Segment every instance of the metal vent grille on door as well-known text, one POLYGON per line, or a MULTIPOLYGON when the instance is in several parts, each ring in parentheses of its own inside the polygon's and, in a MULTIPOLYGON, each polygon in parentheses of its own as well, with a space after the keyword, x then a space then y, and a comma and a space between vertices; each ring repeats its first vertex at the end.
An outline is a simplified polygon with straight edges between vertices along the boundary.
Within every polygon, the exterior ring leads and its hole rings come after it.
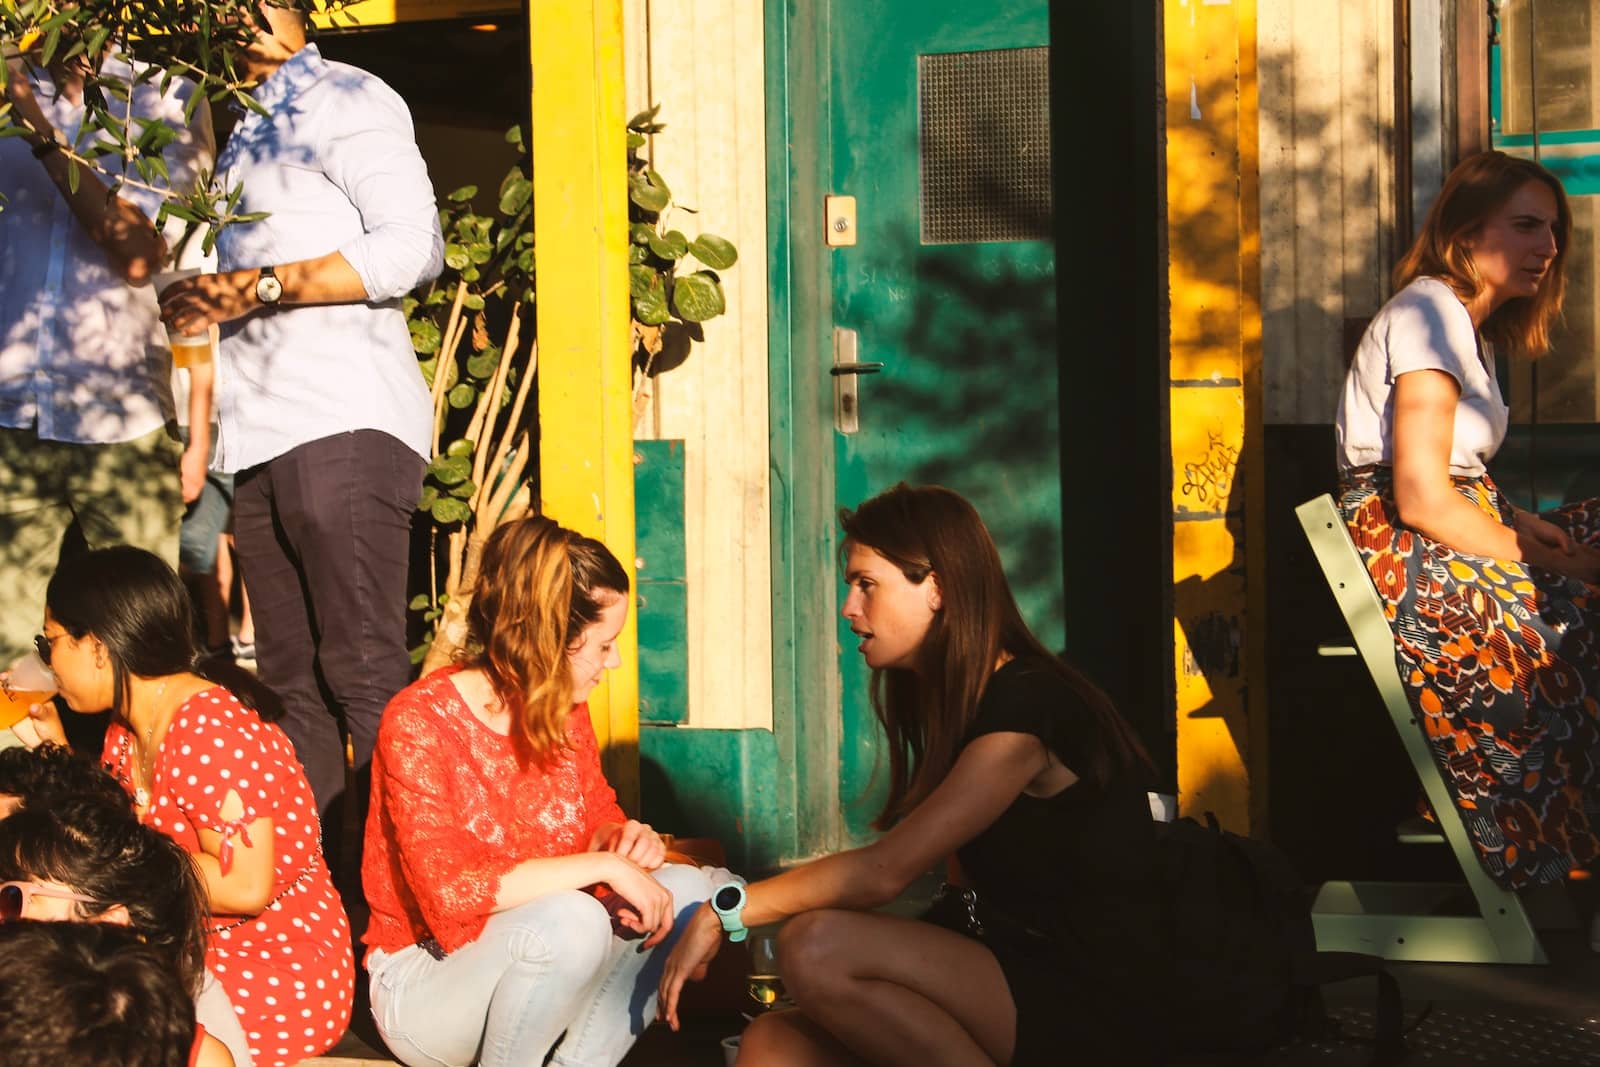
POLYGON ((1051 237, 1052 201, 1049 114, 1048 46, 919 56, 918 60, 922 244, 1042 239, 1051 237))

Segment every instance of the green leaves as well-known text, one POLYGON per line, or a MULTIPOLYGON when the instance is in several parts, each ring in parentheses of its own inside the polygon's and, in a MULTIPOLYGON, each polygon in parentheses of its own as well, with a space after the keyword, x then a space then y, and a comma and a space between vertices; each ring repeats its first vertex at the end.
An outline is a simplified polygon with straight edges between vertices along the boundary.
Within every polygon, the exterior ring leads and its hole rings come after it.
POLYGON ((628 120, 626 126, 629 131, 639 134, 652 134, 661 132, 667 127, 663 124, 657 123, 655 119, 659 112, 661 105, 656 104, 644 111, 637 113, 628 120))
POLYGON ((431 355, 437 353, 443 340, 439 327, 429 319, 416 319, 409 324, 413 347, 419 355, 431 355))
POLYGON ((716 271, 728 269, 738 261, 738 251, 732 242, 714 233, 691 236, 666 224, 674 212, 695 213, 692 209, 674 203, 669 186, 642 153, 650 137, 666 127, 657 121, 659 106, 634 115, 628 122, 629 199, 630 203, 629 249, 630 293, 637 342, 633 362, 647 374, 661 373, 680 364, 687 355, 690 338, 701 340, 699 323, 725 313, 726 297, 716 271), (682 267, 689 256, 707 269, 682 273, 682 267))
POLYGON ((672 304, 679 317, 688 322, 701 323, 725 312, 725 299, 719 280, 710 271, 699 271, 676 279, 673 287, 672 304))
POLYGON ((93 29, 87 38, 84 49, 88 55, 99 55, 110 36, 112 31, 110 26, 101 25, 93 29))
POLYGON ((532 182, 515 170, 502 185, 498 207, 501 214, 507 216, 516 216, 530 203, 533 191, 532 182))
POLYGON ((713 270, 724 270, 732 266, 737 262, 738 254, 734 245, 726 239, 713 234, 701 234, 690 243, 688 250, 700 263, 713 270))
POLYGON ((629 180, 629 192, 630 200, 641 209, 648 212, 659 213, 665 210, 671 200, 671 193, 669 188, 657 172, 647 167, 641 171, 631 174, 629 180))
MULTIPOLYGON (((445 270, 430 288, 403 302, 422 372, 434 392, 436 453, 429 465, 418 505, 440 554, 449 554, 450 564, 436 562, 435 580, 459 569, 461 545, 495 519, 484 513, 501 507, 537 467, 537 430, 525 408, 518 426, 509 425, 509 411, 533 375, 529 341, 534 331, 533 180, 526 159, 521 159, 492 190, 467 185, 441 198, 439 218, 445 241, 445 270), (520 316, 519 339, 514 346, 508 328, 514 308, 520 316), (518 435, 525 433, 533 442, 531 450, 518 435)), ((693 210, 675 202, 670 186, 641 153, 664 128, 654 107, 630 118, 628 134, 628 242, 630 310, 638 343, 634 364, 646 374, 663 373, 681 364, 705 337, 699 324, 725 312, 726 298, 718 273, 735 265, 739 254, 732 242, 715 234, 695 232, 693 210)), ((410 602, 425 624, 438 619, 445 596, 428 594, 410 602)), ((528 149, 520 129, 511 129, 505 139, 522 153, 528 149)))
POLYGON ((500 361, 501 353, 498 347, 490 346, 480 353, 475 354, 467 359, 467 373, 471 378, 479 380, 487 380, 494 372, 500 361))
POLYGON ((467 456, 447 455, 435 457, 428 466, 426 471, 427 475, 445 487, 455 486, 466 481, 471 473, 471 463, 467 456))
POLYGON ((650 267, 641 264, 630 267, 630 294, 633 304, 634 316, 639 322, 652 325, 663 323, 669 318, 665 280, 661 273, 650 267))
MULTIPOLYGON (((79 189, 82 169, 88 169, 113 190, 132 188, 172 201, 186 201, 189 210, 214 229, 254 220, 236 213, 237 201, 229 202, 230 191, 202 181, 197 192, 169 188, 168 160, 163 155, 204 105, 233 105, 265 113, 247 90, 251 83, 234 58, 254 43, 262 17, 257 0, 152 0, 138 4, 122 0, 0 0, 0 39, 14 56, 16 43, 33 39, 36 48, 22 63, 41 66, 70 61, 91 69, 83 88, 84 115, 77 138, 63 152, 80 165, 69 170, 69 189, 79 189), (183 120, 169 124, 130 114, 128 102, 140 86, 165 95, 178 90, 185 81, 195 87, 185 93, 183 120), (121 65, 101 63, 106 56, 124 60, 136 56, 141 63, 131 74, 121 65)), ((0 138, 17 135, 22 123, 15 109, 0 103, 0 138)), ((294 6, 333 15, 355 0, 303 0, 294 6)))
POLYGON ((652 233, 647 241, 647 245, 654 254, 662 259, 671 260, 679 259, 689 251, 690 243, 681 231, 673 230, 665 234, 652 233))
POLYGON ((432 516, 437 523, 447 525, 466 521, 471 515, 470 505, 466 501, 453 497, 442 497, 434 502, 430 510, 432 516))

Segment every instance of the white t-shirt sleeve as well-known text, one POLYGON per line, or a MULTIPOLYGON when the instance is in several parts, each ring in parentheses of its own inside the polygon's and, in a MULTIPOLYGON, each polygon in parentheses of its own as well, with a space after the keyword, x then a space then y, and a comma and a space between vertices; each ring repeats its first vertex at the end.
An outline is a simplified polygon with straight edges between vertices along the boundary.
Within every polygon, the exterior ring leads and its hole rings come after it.
POLYGON ((1435 370, 1449 374, 1457 383, 1460 391, 1454 418, 1450 473, 1467 478, 1483 475, 1486 461, 1495 454, 1505 437, 1509 413, 1494 376, 1491 353, 1480 354, 1470 315, 1451 289, 1438 278, 1423 278, 1412 282, 1381 308, 1359 345, 1345 383, 1335 421, 1339 462, 1342 470, 1393 463, 1393 388, 1397 377, 1414 371, 1435 370))
POLYGON ((1387 379, 1390 384, 1401 375, 1416 370, 1438 370, 1447 373, 1462 387, 1466 385, 1471 369, 1481 364, 1473 327, 1459 300, 1443 282, 1431 281, 1413 286, 1404 301, 1397 301, 1387 322, 1386 350, 1388 355, 1387 379))

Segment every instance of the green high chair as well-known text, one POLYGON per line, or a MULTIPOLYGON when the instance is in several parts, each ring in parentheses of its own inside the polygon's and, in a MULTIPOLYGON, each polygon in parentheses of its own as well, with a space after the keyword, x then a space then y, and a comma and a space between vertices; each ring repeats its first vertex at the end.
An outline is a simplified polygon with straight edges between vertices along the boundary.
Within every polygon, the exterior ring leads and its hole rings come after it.
MULTIPOLYGON (((1374 585, 1331 496, 1325 494, 1300 505, 1295 512, 1352 635, 1354 646, 1324 645, 1317 650, 1327 656, 1360 656, 1368 669, 1437 820, 1436 826, 1418 818, 1405 821, 1397 832, 1402 843, 1442 842, 1448 845, 1464 877, 1464 884, 1442 883, 1329 881, 1320 888, 1312 909, 1318 949, 1369 953, 1393 960, 1541 965, 1548 962, 1523 896, 1497 885, 1482 866, 1406 695, 1396 666, 1395 641, 1374 585)), ((1550 902, 1553 912, 1545 928, 1575 925, 1564 896, 1550 902)))

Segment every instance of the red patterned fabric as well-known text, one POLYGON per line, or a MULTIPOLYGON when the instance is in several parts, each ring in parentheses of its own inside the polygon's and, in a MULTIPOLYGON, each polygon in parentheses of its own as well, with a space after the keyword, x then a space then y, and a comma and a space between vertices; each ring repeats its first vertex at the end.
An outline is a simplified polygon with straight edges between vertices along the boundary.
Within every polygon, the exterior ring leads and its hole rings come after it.
MULTIPOLYGON (((1396 640, 1396 666, 1411 705, 1487 872, 1500 884, 1511 889, 1561 881, 1572 867, 1591 864, 1600 854, 1592 813, 1600 772, 1600 587, 1516 561, 1497 560, 1458 551, 1401 525, 1394 500, 1391 468, 1348 472, 1341 488, 1340 511, 1378 592, 1396 640)), ((1600 514, 1595 501, 1582 501, 1542 514, 1580 543, 1600 546, 1600 514)), ((1477 479, 1452 478, 1456 491, 1497 522, 1511 525, 1513 512, 1509 502, 1487 474, 1477 479)))
POLYGON ((371 808, 366 831, 362 880, 373 917, 362 941, 369 947, 391 952, 432 938, 447 953, 477 938, 492 911, 502 876, 524 860, 584 852, 598 827, 626 819, 603 775, 587 704, 575 705, 565 724, 569 747, 539 765, 521 766, 509 738, 496 733, 473 715, 449 677, 460 668, 445 667, 399 692, 385 710, 372 762, 371 808))
MULTIPOLYGON (((279 728, 265 723, 221 686, 191 696, 176 712, 155 758, 151 803, 141 819, 194 854, 200 853, 199 827, 223 833, 223 854, 249 843, 241 832, 243 825, 262 817, 271 818, 274 850, 273 900, 258 916, 243 920, 214 916, 208 938, 206 964, 228 995, 242 1024, 256 1067, 286 1067, 331 1049, 347 1028, 353 996, 354 967, 348 923, 321 853, 319 821, 312 793, 290 742, 279 728), (242 818, 225 823, 218 812, 229 790, 237 791, 245 807, 242 818)), ((131 733, 115 722, 108 728, 103 758, 107 768, 130 788, 131 733)))

